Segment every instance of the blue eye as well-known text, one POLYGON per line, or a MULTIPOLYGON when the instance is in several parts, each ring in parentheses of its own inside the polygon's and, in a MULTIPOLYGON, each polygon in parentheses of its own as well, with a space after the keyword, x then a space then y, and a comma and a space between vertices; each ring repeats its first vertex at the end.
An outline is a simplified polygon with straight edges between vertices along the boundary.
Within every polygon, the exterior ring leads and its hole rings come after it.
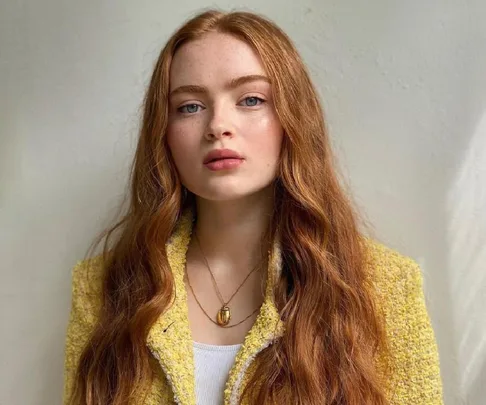
POLYGON ((266 101, 258 97, 252 96, 248 97, 247 97, 242 101, 245 102, 245 106, 250 107, 252 107, 258 105, 258 102, 262 103, 266 101))
POLYGON ((177 107, 177 111, 181 113, 193 114, 197 112, 198 112, 198 107, 202 107, 200 105, 196 104, 187 104, 178 108, 177 107))

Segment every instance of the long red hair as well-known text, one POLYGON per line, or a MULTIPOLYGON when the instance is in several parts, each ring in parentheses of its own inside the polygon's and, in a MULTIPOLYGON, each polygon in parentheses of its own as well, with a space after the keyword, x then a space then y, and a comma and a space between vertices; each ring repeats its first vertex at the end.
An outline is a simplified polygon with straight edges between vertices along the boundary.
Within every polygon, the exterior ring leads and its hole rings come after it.
POLYGON ((167 144, 169 74, 172 58, 180 46, 209 32, 228 33, 250 45, 258 54, 271 80, 276 111, 285 132, 278 175, 275 181, 275 209, 267 237, 269 242, 278 233, 281 239, 283 266, 281 278, 276 285, 275 301, 287 328, 284 336, 256 356, 253 372, 242 396, 255 404, 304 405, 387 405, 384 375, 375 366, 376 357, 386 351, 386 337, 382 320, 375 305, 366 266, 366 245, 359 228, 363 223, 338 177, 320 102, 301 58, 287 35, 272 22, 256 14, 245 12, 224 13, 210 9, 187 22, 171 36, 157 60, 145 98, 139 141, 131 171, 131 187, 129 207, 122 219, 98 237, 96 245, 104 238, 103 252, 105 265, 102 308, 99 321, 79 362, 73 396, 73 403, 92 405, 126 405, 146 392, 152 377, 146 340, 149 329, 171 302, 174 282, 164 247, 183 211, 195 204, 194 194, 184 192, 167 144))

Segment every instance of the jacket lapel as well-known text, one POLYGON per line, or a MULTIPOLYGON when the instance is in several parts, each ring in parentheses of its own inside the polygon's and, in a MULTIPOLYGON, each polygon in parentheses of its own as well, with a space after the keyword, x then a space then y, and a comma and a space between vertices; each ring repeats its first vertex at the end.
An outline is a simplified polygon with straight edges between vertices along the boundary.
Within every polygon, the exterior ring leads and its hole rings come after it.
POLYGON ((258 353, 270 345, 284 334, 285 327, 284 323, 281 319, 273 298, 273 292, 275 283, 280 275, 282 270, 280 244, 277 238, 273 243, 272 248, 269 252, 269 262, 267 276, 266 289, 264 301, 256 320, 252 327, 246 336, 242 346, 237 354, 234 364, 229 374, 224 393, 224 405, 236 405, 239 398, 246 371, 258 353))
MULTIPOLYGON (((180 218, 170 239, 166 245, 168 261, 174 275, 175 289, 175 295, 172 306, 154 323, 148 334, 147 345, 151 352, 158 361, 172 389, 175 402, 180 405, 196 405, 193 342, 189 322, 187 300, 187 293, 184 282, 186 255, 191 236, 193 223, 193 214, 191 210, 187 210, 180 218)), ((269 252, 269 264, 264 302, 254 324, 247 335, 236 357, 235 362, 229 374, 224 393, 224 405, 236 404, 245 373, 257 353, 262 350, 283 334, 284 326, 274 302, 273 295, 274 284, 281 272, 281 255, 279 243, 277 239, 269 252)))
POLYGON ((168 261, 173 273, 175 285, 175 297, 172 305, 154 324, 148 334, 147 345, 154 356, 159 362, 173 391, 175 402, 180 405, 195 405, 195 382, 192 338, 189 323, 186 291, 184 281, 185 261, 192 228, 192 218, 187 214, 181 217, 169 241, 166 246, 168 261))

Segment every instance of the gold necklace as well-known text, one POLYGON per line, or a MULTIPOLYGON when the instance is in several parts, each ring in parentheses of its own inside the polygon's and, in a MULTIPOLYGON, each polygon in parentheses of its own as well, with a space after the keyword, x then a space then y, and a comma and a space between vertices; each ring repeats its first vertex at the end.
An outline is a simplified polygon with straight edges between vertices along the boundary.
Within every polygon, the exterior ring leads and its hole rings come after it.
POLYGON ((257 308, 249 315, 246 318, 239 322, 235 324, 228 326, 222 325, 217 322, 214 321, 204 309, 201 304, 197 298, 191 285, 189 279, 187 272, 186 274, 187 278, 191 291, 199 306, 207 318, 213 323, 223 328, 231 328, 237 326, 245 321, 259 310, 262 304, 257 308))
POLYGON ((206 316, 214 323, 219 326, 228 328, 236 326, 243 322, 251 316, 256 313, 261 306, 256 309, 248 316, 240 322, 231 326, 227 326, 231 318, 231 312, 228 304, 241 288, 252 273, 257 269, 261 262, 261 260, 247 276, 227 302, 225 302, 220 292, 218 287, 214 276, 212 272, 205 256, 203 252, 198 238, 196 232, 194 232, 195 238, 199 248, 204 258, 207 267, 211 275, 212 281, 222 305, 216 316, 216 322, 211 318, 203 308, 196 296, 192 287, 190 283, 186 268, 186 272, 188 283, 196 301, 206 316))

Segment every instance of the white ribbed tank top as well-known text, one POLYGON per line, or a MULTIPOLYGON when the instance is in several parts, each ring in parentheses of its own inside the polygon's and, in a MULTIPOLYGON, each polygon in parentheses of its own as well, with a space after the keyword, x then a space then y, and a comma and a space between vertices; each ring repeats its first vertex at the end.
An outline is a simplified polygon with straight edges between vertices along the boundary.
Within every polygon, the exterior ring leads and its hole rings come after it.
POLYGON ((234 363, 236 355, 242 344, 228 345, 212 345, 193 341, 194 353, 195 373, 196 401, 197 405, 223 405, 223 395, 225 386, 230 370, 234 363))

